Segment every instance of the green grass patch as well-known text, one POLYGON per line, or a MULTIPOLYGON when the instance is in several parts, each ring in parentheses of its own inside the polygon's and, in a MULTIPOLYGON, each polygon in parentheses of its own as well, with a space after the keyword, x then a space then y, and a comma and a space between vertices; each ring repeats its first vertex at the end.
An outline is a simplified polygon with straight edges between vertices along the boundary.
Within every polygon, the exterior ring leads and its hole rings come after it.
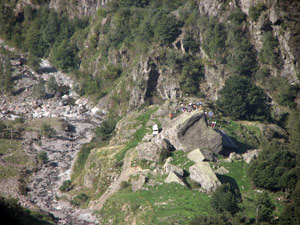
POLYGON ((136 131, 133 135, 133 139, 129 142, 126 145, 122 150, 115 155, 115 158, 119 161, 123 160, 125 155, 128 150, 137 146, 138 144, 143 138, 146 135, 147 131, 146 123, 148 122, 151 116, 151 114, 157 111, 158 107, 150 107, 147 111, 136 118, 136 120, 140 122, 141 123, 137 126, 142 125, 142 127, 136 131))
POLYGON ((61 127, 63 122, 58 118, 38 118, 40 119, 28 120, 24 123, 24 127, 26 131, 40 131, 43 124, 46 124, 51 125, 52 128, 56 130, 61 130, 61 127))
POLYGON ((119 152, 115 155, 115 159, 116 157, 117 161, 119 161, 123 160, 125 155, 128 150, 137 146, 138 144, 143 138, 147 132, 147 129, 144 125, 143 127, 136 131, 133 135, 133 140, 126 144, 126 146, 119 152))
POLYGON ((80 175, 84 169, 86 162, 92 149, 96 147, 94 143, 92 141, 91 143, 85 144, 83 146, 80 150, 78 154, 77 153, 77 158, 73 168, 73 170, 71 178, 72 181, 76 179, 76 178, 80 176, 80 175))
POLYGON ((4 139, 0 139, 0 154, 4 154, 10 151, 15 149, 19 149, 20 147, 20 141, 16 140, 4 139))
POLYGON ((244 152, 250 149, 258 148, 263 138, 259 128, 254 124, 256 123, 247 123, 231 121, 231 120, 227 121, 224 119, 220 119, 222 120, 217 120, 217 124, 219 125, 220 129, 226 132, 233 140, 237 145, 239 148, 239 152, 244 152))
POLYGON ((0 166, 0 179, 5 179, 10 177, 14 177, 18 175, 18 171, 23 167, 29 167, 32 163, 27 155, 21 148, 21 141, 17 140, 0 139, 0 154, 3 160, 4 160, 4 164, 0 166))
POLYGON ((114 195, 109 199, 100 213, 103 219, 104 224, 110 220, 112 220, 114 224, 127 224, 131 221, 135 220, 137 224, 188 224, 196 216, 200 214, 205 215, 209 215, 213 213, 210 204, 210 197, 207 195, 200 192, 189 189, 178 184, 166 184, 150 186, 146 185, 148 189, 135 192, 132 192, 130 188, 123 189, 114 195), (122 208, 126 208, 126 210, 121 210, 122 208), (124 222, 126 217, 128 221, 124 222))
POLYGON ((18 172, 18 169, 11 166, 4 166, 0 165, 0 179, 6 179, 8 178, 17 176, 18 172))
POLYGON ((176 165, 187 171, 189 171, 189 167, 193 165, 195 163, 193 162, 187 158, 187 155, 188 153, 181 150, 177 150, 173 152, 172 153, 172 159, 171 164, 176 165))
MULTIPOLYGON (((259 193, 255 191, 252 187, 250 178, 247 174, 248 169, 249 165, 242 160, 237 161, 233 161, 232 163, 221 162, 219 165, 224 167, 230 171, 229 174, 218 176, 220 180, 230 182, 235 182, 238 186, 242 196, 242 202, 239 206, 243 215, 249 218, 255 218, 256 214, 256 207, 257 209, 256 201, 259 196, 259 193)), ((283 209, 282 203, 275 199, 281 194, 279 193, 274 193, 268 192, 272 201, 276 207, 275 215, 279 216, 283 209)))

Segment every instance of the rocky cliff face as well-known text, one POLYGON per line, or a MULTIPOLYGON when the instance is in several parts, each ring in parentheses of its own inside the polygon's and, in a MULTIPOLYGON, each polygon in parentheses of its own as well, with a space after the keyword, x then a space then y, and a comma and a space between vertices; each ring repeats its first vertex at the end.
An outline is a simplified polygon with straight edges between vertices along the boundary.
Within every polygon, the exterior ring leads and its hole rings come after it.
MULTIPOLYGON (((296 32, 292 27, 284 29, 282 25, 283 21, 287 24, 294 26, 293 23, 299 23, 300 19, 298 14, 296 5, 290 4, 284 4, 279 1, 264 1, 267 9, 262 12, 257 21, 249 21, 249 28, 251 36, 251 40, 255 47, 257 51, 261 50, 262 46, 262 36, 266 28, 272 30, 273 36, 278 39, 279 44, 278 46, 280 62, 278 66, 276 66, 272 72, 274 76, 278 75, 283 77, 287 79, 291 84, 299 82, 297 75, 297 70, 298 72, 300 67, 299 54, 299 48, 297 44, 295 47, 292 42, 294 33, 296 32), (290 47, 293 45, 294 47, 290 47)), ((254 1, 250 1, 242 0, 238 3, 240 7, 248 16, 250 7, 255 5, 257 3, 254 1)))
MULTIPOLYGON (((267 0, 260 3, 264 5, 264 10, 261 12, 256 21, 251 20, 249 17, 249 11, 251 7, 255 7, 258 3, 257 1, 247 0, 242 0, 230 1, 226 4, 220 1, 199 1, 198 5, 200 14, 216 18, 221 22, 228 23, 228 16, 230 12, 237 8, 239 8, 248 16, 246 26, 249 33, 249 39, 255 48, 256 53, 260 52, 263 46, 263 36, 267 31, 271 31, 274 38, 278 40, 277 55, 278 53, 278 64, 270 67, 272 77, 276 77, 281 76, 288 80, 290 84, 294 84, 299 83, 299 79, 297 76, 300 68, 299 43, 294 38, 298 36, 296 26, 299 21, 298 5, 292 1, 289 3, 285 3, 278 1, 269 1, 267 0)), ((210 60, 214 61, 214 66, 208 65, 205 66, 205 82, 201 84, 201 88, 203 91, 210 99, 215 100, 218 98, 218 92, 223 86, 226 79, 230 73, 225 69, 224 71, 224 65, 217 62, 213 59, 210 60)), ((201 50, 201 54, 206 55, 202 48, 201 50)), ((203 40, 201 32, 199 39, 203 40)))
MULTIPOLYGON (((108 38, 105 34, 105 27, 109 27, 113 30, 116 24, 115 18, 108 14, 93 21, 86 45, 86 49, 82 51, 82 60, 81 71, 87 71, 96 76, 104 70, 103 63, 103 58, 107 58, 107 63, 121 66, 126 77, 121 83, 125 84, 128 95, 128 104, 129 108, 133 108, 138 107, 145 103, 151 103, 163 100, 170 100, 175 101, 183 96, 182 85, 180 78, 182 72, 183 66, 176 58, 172 59, 176 69, 166 62, 166 51, 174 51, 178 55, 183 54, 195 58, 201 58, 204 73, 204 77, 199 83, 199 89, 207 98, 214 101, 218 99, 219 92, 225 84, 225 80, 233 74, 227 63, 227 56, 223 56, 225 61, 221 62, 214 57, 208 55, 203 44, 205 41, 205 35, 200 25, 184 25, 181 30, 181 33, 173 43, 169 47, 153 46, 152 50, 144 54, 137 53, 137 50, 133 51, 128 47, 123 46, 118 51, 111 48, 105 53, 106 55, 102 54, 103 45, 107 46, 108 38), (91 39, 97 40, 96 48, 99 52, 95 54, 96 61, 91 61, 87 59, 95 49, 91 45, 91 39), (187 41, 188 36, 192 36, 197 46, 195 51, 191 52, 187 41)), ((258 3, 254 1, 241 0, 222 2, 224 1, 211 1, 206 0, 197 2, 197 17, 214 18, 223 26, 229 26, 233 23, 230 19, 231 14, 239 9, 245 16, 245 21, 241 23, 242 31, 245 35, 246 39, 250 41, 254 60, 253 68, 267 67, 270 71, 271 77, 282 77, 288 80, 289 84, 295 84, 299 83, 297 75, 299 71, 299 53, 298 36, 296 27, 299 19, 299 13, 293 7, 297 8, 296 4, 291 4, 274 1, 262 1, 263 8, 259 12, 258 17, 254 20, 249 13, 258 3), (273 65, 262 63, 259 54, 262 50, 263 46, 263 37, 267 32, 271 32, 274 39, 279 42, 275 50, 278 63, 273 65)), ((184 12, 184 6, 178 10, 177 17, 184 12)), ((234 50, 230 50, 229 55, 240 54, 234 50)), ((226 42, 222 45, 227 48, 231 44, 226 42)), ((100 105, 106 105, 101 102, 100 105)), ((107 104, 107 97, 105 101, 107 104)))
POLYGON ((65 2, 67 1, 55 0, 51 0, 50 3, 50 8, 52 8, 59 12, 67 11, 69 15, 71 18, 78 17, 86 16, 90 16, 94 15, 99 8, 105 6, 105 4, 110 1, 108 0, 89 0, 71 1, 65 2))

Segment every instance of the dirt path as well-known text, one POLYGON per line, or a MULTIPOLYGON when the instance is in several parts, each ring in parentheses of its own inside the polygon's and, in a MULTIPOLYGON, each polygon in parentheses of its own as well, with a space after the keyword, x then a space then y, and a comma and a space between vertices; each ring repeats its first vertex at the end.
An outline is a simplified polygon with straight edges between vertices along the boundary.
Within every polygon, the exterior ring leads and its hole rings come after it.
POLYGON ((120 175, 117 180, 110 185, 107 189, 106 191, 97 202, 93 202, 91 205, 91 208, 98 211, 102 209, 105 203, 108 198, 119 190, 123 181, 127 181, 131 174, 135 173, 139 171, 139 169, 135 167, 131 167, 131 162, 133 158, 135 150, 135 148, 133 148, 128 151, 125 156, 121 174, 120 175))

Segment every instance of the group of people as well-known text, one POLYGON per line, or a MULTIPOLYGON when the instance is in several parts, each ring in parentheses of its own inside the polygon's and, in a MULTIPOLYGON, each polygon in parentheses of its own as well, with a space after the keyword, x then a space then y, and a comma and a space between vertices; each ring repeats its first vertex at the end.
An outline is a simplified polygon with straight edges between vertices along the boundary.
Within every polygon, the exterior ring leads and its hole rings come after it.
MULTIPOLYGON (((183 103, 181 104, 179 109, 177 109, 175 113, 171 112, 170 114, 169 112, 169 118, 172 119, 181 112, 191 112, 198 109, 203 110, 203 104, 200 100, 200 102, 193 103, 189 103, 187 107, 185 107, 183 103)), ((210 127, 215 128, 216 126, 216 121, 211 121, 212 115, 213 117, 213 112, 206 112, 205 110, 205 115, 208 119, 207 121, 210 127)))
POLYGON ((171 119, 172 119, 178 114, 181 112, 191 112, 197 109, 198 109, 202 110, 203 108, 203 104, 202 102, 198 102, 196 103, 189 103, 187 107, 185 107, 183 103, 181 105, 179 110, 178 108, 174 114, 173 112, 169 113, 170 120, 171 119))
POLYGON ((189 103, 187 107, 183 107, 185 106, 182 104, 181 105, 180 111, 183 112, 191 112, 197 109, 203 109, 203 104, 202 102, 199 102, 195 103, 189 103))

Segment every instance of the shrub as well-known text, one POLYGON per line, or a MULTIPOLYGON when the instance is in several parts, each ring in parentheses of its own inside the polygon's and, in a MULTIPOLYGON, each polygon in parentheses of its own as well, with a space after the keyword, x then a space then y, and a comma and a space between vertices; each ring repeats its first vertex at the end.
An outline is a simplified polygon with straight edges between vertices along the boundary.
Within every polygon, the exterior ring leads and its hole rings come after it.
POLYGON ((294 101, 297 95, 299 88, 295 85, 293 85, 289 84, 288 80, 282 77, 276 77, 274 78, 268 79, 268 82, 265 82, 266 88, 271 92, 275 99, 277 103, 284 106, 288 106, 292 108, 293 108, 297 105, 294 101))
POLYGON ((241 24, 244 20, 245 22, 246 16, 246 15, 240 8, 236 8, 229 16, 229 20, 237 24, 241 24))
POLYGON ((42 136, 50 138, 48 137, 50 137, 54 135, 55 135, 56 132, 55 129, 52 128, 51 125, 44 123, 43 123, 40 129, 40 132, 42 136))
POLYGON ((121 74, 122 72, 121 68, 118 66, 112 65, 108 65, 106 70, 103 73, 104 78, 108 79, 113 80, 117 79, 121 74))
POLYGON ((244 32, 243 30, 233 26, 234 27, 228 27, 229 30, 228 35, 226 42, 226 43, 228 47, 228 51, 226 59, 228 64, 228 69, 235 75, 243 75, 250 76, 255 69, 256 67, 256 54, 251 43, 250 42, 245 36, 241 36, 244 32))
POLYGON ((101 140, 106 141, 110 138, 114 130, 118 120, 115 118, 109 117, 109 118, 102 122, 100 126, 95 129, 95 133, 101 140))
POLYGON ((35 98, 39 99, 43 99, 47 97, 46 89, 45 84, 46 83, 45 80, 41 79, 38 83, 33 85, 32 94, 35 98))
POLYGON ((257 223, 266 222, 271 222, 273 218, 273 211, 275 210, 275 206, 271 201, 269 195, 265 192, 258 196, 256 204, 257 205, 256 216, 256 221, 257 223))
POLYGON ((72 180, 79 176, 83 170, 85 166, 87 160, 91 151, 94 147, 96 147, 95 143, 91 142, 92 143, 87 143, 82 146, 77 156, 76 162, 75 162, 72 175, 72 180))
POLYGON ((278 40, 273 36, 272 31, 269 31, 265 33, 262 38, 263 46, 260 52, 259 53, 259 58, 261 62, 266 64, 270 64, 274 66, 277 65, 278 61, 278 56, 276 48, 277 48, 278 44, 278 40))
POLYGON ((199 89, 199 85, 201 78, 205 77, 204 76, 203 69, 201 64, 200 61, 193 59, 188 60, 190 61, 186 60, 183 64, 182 69, 179 81, 180 81, 180 85, 183 92, 187 94, 191 94, 195 95, 198 93, 199 89))
POLYGON ((54 76, 51 76, 48 81, 47 84, 47 91, 51 94, 55 94, 58 90, 58 85, 56 81, 54 76))
POLYGON ((48 161, 48 157, 47 152, 43 151, 42 151, 38 153, 37 157, 40 162, 45 163, 48 161))
POLYGON ((297 95, 299 88, 295 85, 290 85, 287 80, 283 79, 281 79, 282 81, 277 87, 277 93, 275 96, 276 99, 280 105, 287 106, 294 108, 296 107, 296 103, 294 101, 297 95))
MULTIPOLYGON (((289 115, 288 120, 288 130, 290 135, 289 138, 290 143, 289 144, 289 148, 292 152, 296 152, 298 154, 297 157, 300 157, 300 152, 298 151, 300 144, 300 115, 298 111, 294 110, 293 110, 291 114, 289 115)), ((296 161, 299 162, 298 165, 299 167, 300 165, 300 160, 296 161)))
POLYGON ((273 191, 284 190, 292 190, 295 185, 295 174, 299 171, 291 169, 295 168, 296 164, 295 154, 288 151, 280 146, 272 146, 265 149, 260 153, 258 160, 254 161, 251 165, 249 169, 249 174, 254 184, 258 187, 266 189, 273 191))
POLYGON ((130 182, 126 181, 122 181, 120 185, 120 189, 125 189, 129 187, 130 187, 131 183, 130 185, 130 182))
POLYGON ((29 55, 28 59, 27 60, 27 64, 36 72, 38 72, 40 67, 41 58, 37 57, 33 55, 29 55))
POLYGON ((269 68, 268 68, 264 66, 265 67, 260 68, 255 74, 255 78, 260 81, 263 81, 264 83, 265 78, 269 77, 270 73, 270 72, 269 68))
POLYGON ((204 38, 203 43, 203 47, 204 51, 208 54, 210 58, 214 58, 218 60, 222 60, 223 56, 222 52, 223 53, 225 49, 226 33, 225 27, 215 19, 211 19, 209 20, 202 18, 199 20, 201 21, 200 25, 203 32, 204 32, 203 36, 204 38))
POLYGON ((219 187, 217 189, 212 196, 211 203, 212 208, 218 213, 227 212, 225 211, 232 213, 230 214, 234 214, 239 211, 238 203, 242 201, 240 195, 239 190, 236 189, 229 183, 226 184, 223 184, 219 187))
POLYGON ((256 21, 257 21, 257 20, 261 14, 261 13, 265 8, 264 4, 260 2, 261 3, 259 3, 255 5, 250 7, 249 10, 249 16, 251 20, 256 21))
POLYGON ((83 193, 82 193, 78 195, 73 198, 70 202, 72 205, 78 207, 83 204, 87 201, 89 197, 85 194, 83 193))
POLYGON ((71 187, 72 183, 71 180, 65 180, 61 186, 60 185, 59 190, 63 192, 67 192, 73 188, 71 187))
POLYGON ((165 12, 160 12, 155 15, 153 23, 154 31, 153 29, 154 35, 154 39, 163 45, 169 45, 174 41, 175 41, 181 32, 181 29, 180 29, 182 25, 183 24, 176 20, 175 16, 167 16, 165 12))
POLYGON ((260 120, 269 119, 269 107, 267 103, 267 98, 262 89, 261 89, 254 85, 250 79, 240 76, 232 76, 226 80, 225 85, 220 92, 220 97, 217 102, 217 107, 227 115, 235 119, 260 120))
POLYGON ((195 54, 197 52, 199 52, 200 44, 194 39, 192 34, 191 33, 187 33, 183 40, 183 45, 186 51, 190 51, 195 54))
POLYGON ((5 92, 3 93, 9 94, 12 92, 13 88, 12 71, 11 64, 8 58, 3 60, 0 60, 0 92, 5 92))

